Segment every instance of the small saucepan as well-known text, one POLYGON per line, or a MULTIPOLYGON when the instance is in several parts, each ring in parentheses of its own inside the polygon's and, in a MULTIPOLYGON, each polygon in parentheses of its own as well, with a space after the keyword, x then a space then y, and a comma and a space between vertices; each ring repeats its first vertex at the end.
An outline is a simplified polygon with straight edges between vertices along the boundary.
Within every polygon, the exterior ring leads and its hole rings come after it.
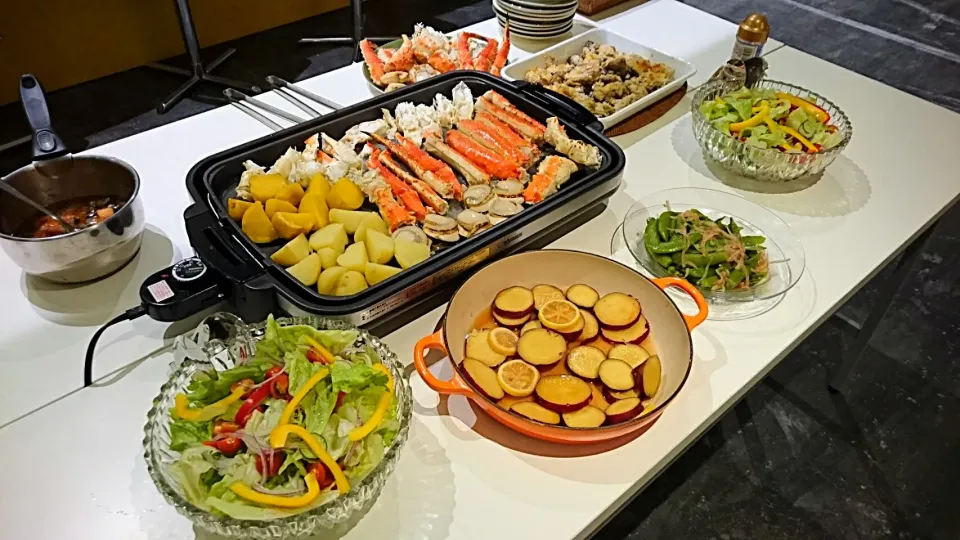
POLYGON ((77 230, 35 238, 30 230, 41 216, 33 208, 6 192, 0 190, 0 246, 9 257, 28 274, 63 283, 73 283, 93 280, 116 271, 132 259, 139 250, 145 223, 142 204, 138 196, 140 183, 138 174, 130 165, 112 157, 70 154, 61 140, 53 131, 43 91, 37 79, 31 75, 23 75, 20 80, 21 99, 32 131, 33 162, 0 179, 37 203, 56 213, 70 206, 83 213, 91 201, 111 201, 113 206, 97 216, 95 208, 90 208, 90 221, 76 220, 77 230))
MULTIPOLYGON (((415 346, 414 361, 417 371, 428 386, 439 393, 464 395, 499 422, 523 434, 548 441, 571 444, 591 443, 609 440, 638 432, 658 418, 684 385, 691 371, 693 358, 691 331, 707 318, 707 304, 697 289, 686 281, 676 278, 649 279, 633 269, 607 258, 589 253, 561 250, 544 250, 522 253, 505 258, 478 271, 461 286, 448 304, 442 328, 435 333, 420 340, 415 346), (466 356, 466 337, 487 317, 493 300, 499 292, 515 285, 531 289, 538 284, 552 285, 562 290, 575 284, 588 284, 601 295, 616 292, 631 296, 638 301, 649 328, 649 334, 638 338, 642 346, 658 356, 661 367, 660 383, 652 396, 645 396, 642 412, 625 421, 609 424, 610 417, 599 427, 576 428, 536 421, 503 407, 482 392, 474 379, 466 375, 463 363, 466 356), (429 371, 424 358, 427 349, 437 349, 447 353, 454 367, 454 376, 448 381, 441 381, 429 371), (684 315, 662 289, 676 286, 695 299, 699 312, 694 315, 684 315)), ((593 395, 590 404, 599 408, 605 407, 598 381, 592 381, 593 395)), ((540 369, 542 374, 553 373, 567 359, 563 358, 552 368, 540 369)))

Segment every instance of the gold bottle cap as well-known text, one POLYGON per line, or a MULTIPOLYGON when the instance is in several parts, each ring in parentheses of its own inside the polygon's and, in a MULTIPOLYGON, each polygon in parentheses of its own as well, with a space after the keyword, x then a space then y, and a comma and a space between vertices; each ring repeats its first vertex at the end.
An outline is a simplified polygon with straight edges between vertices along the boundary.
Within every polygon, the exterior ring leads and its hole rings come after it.
POLYGON ((759 13, 754 13, 747 16, 739 26, 737 34, 742 40, 757 43, 765 43, 769 37, 770 27, 767 20, 763 14, 759 13))

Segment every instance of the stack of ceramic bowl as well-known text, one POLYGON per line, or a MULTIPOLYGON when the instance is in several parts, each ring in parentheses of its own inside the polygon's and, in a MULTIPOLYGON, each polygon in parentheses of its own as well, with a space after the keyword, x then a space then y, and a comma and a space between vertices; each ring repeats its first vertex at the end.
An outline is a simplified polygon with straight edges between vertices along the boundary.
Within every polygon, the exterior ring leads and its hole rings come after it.
POLYGON ((528 39, 539 40, 546 40, 555 39, 571 31, 578 4, 578 0, 493 0, 493 7, 501 29, 509 19, 511 35, 528 39))

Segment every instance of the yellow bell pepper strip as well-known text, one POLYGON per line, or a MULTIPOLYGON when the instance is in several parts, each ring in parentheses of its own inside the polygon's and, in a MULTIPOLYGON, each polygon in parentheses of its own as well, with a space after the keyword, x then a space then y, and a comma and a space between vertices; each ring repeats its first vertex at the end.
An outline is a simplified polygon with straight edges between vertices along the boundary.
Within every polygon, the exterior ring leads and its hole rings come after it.
POLYGON ((325 368, 321 368, 316 374, 314 374, 292 398, 285 407, 278 422, 278 426, 282 426, 288 424, 297 407, 311 389, 329 374, 329 370, 325 368))
MULTIPOLYGON (((318 354, 320 363, 329 364, 334 363, 335 359, 334 355, 320 343, 309 337, 305 337, 305 340, 312 349, 318 354)), ((308 359, 315 362, 318 361, 312 358, 308 350, 308 359)))
POLYGON ((234 390, 226 397, 214 403, 199 409, 193 409, 189 408, 188 399, 186 395, 181 393, 175 396, 175 412, 178 417, 184 420, 193 421, 208 421, 226 412, 232 404, 240 400, 246 390, 242 386, 234 390))
POLYGON ((776 95, 779 99, 787 101, 792 105, 802 109, 806 112, 813 115, 817 120, 824 124, 828 123, 831 117, 824 109, 809 101, 791 94, 781 92, 777 92, 776 95))
POLYGON ((729 127, 730 131, 734 132, 738 132, 744 129, 755 127, 763 123, 765 117, 767 117, 769 112, 769 107, 765 102, 761 102, 760 111, 750 118, 744 121, 730 124, 729 127))
POLYGON ((800 142, 803 146, 807 148, 807 152, 811 153, 815 153, 820 152, 818 148, 801 134, 797 131, 787 126, 779 126, 783 131, 800 142))
POLYGON ((291 424, 287 424, 274 428, 270 435, 270 445, 274 448, 282 448, 286 443, 287 438, 291 434, 297 435, 302 440, 306 443, 309 448, 330 471, 334 478, 337 488, 341 495, 347 493, 350 488, 349 482, 339 465, 336 462, 325 450, 318 440, 303 427, 291 424))
POLYGON ((382 364, 377 364, 371 369, 384 373, 388 378, 387 387, 388 391, 380 396, 377 407, 367 422, 349 432, 348 437, 350 441, 358 441, 363 439, 377 428, 382 421, 389 407, 393 395, 394 383, 392 376, 388 368, 382 364))
POLYGON ((283 496, 260 493, 245 485, 240 482, 233 483, 230 488, 237 496, 255 503, 271 506, 285 508, 300 508, 309 505, 320 495, 321 491, 318 482, 314 473, 310 472, 304 477, 308 491, 304 494, 296 496, 283 496))

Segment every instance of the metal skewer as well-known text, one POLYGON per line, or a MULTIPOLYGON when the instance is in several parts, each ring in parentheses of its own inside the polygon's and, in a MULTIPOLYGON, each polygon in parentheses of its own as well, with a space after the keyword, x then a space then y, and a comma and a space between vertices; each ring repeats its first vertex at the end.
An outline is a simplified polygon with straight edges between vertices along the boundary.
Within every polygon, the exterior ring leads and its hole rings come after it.
POLYGON ((337 103, 302 88, 279 77, 270 75, 265 78, 269 84, 277 88, 282 88, 287 89, 301 96, 320 104, 335 110, 343 108, 343 106, 337 103))
POLYGON ((245 113, 274 131, 279 131, 283 129, 281 125, 275 122, 244 103, 240 101, 231 100, 231 104, 233 105, 245 113))
POLYGON ((293 114, 278 108, 231 88, 227 88, 222 93, 230 100, 242 101, 285 119, 295 123, 300 123, 306 120, 306 119, 293 114))

